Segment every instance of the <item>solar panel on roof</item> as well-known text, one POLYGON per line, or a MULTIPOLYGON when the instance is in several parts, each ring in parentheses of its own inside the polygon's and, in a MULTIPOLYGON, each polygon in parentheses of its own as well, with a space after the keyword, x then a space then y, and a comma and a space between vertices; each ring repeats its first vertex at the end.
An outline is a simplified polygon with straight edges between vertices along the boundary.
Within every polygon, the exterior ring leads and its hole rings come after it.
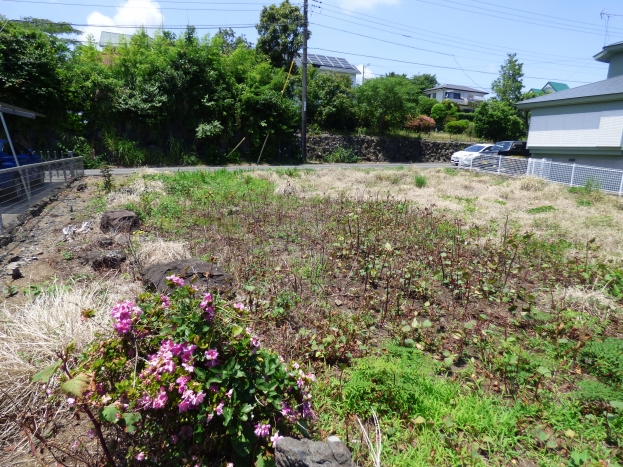
POLYGON ((345 59, 337 57, 331 57, 322 55, 312 54, 308 54, 308 63, 318 66, 323 66, 333 68, 337 68, 353 70, 359 73, 359 71, 345 59))

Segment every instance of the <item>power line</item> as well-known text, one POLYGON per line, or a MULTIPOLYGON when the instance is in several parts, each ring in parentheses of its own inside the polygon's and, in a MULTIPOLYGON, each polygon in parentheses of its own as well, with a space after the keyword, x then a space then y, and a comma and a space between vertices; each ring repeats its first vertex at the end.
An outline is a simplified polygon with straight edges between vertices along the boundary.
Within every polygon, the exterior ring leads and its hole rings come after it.
MULTIPOLYGON (((139 7, 123 6, 123 8, 144 10, 147 9, 165 10, 186 11, 212 11, 235 12, 261 12, 257 9, 230 9, 208 8, 195 8, 163 7, 153 5, 155 6, 143 6, 139 7)), ((60 5, 67 6, 95 7, 114 8, 120 8, 120 5, 89 4, 77 3, 55 2, 51 2, 35 0, 2 0, 2 2, 11 2, 35 4, 60 5)), ((261 4, 255 3, 250 3, 258 6, 261 4)), ((221 5, 226 3, 217 3, 221 5)), ((248 3, 239 3, 242 4, 250 4, 248 3)), ((227 3, 228 5, 233 3, 227 3)))
MULTIPOLYGON (((319 48, 312 48, 315 50, 363 57, 368 58, 388 61, 392 62, 409 64, 437 68, 457 70, 461 70, 460 68, 447 66, 435 65, 423 63, 393 59, 388 59, 388 58, 350 52, 341 51, 319 48)), ((560 78, 525 76, 523 78, 554 81, 560 78)), ((466 69, 463 71, 493 75, 498 75, 498 73, 494 72, 481 71, 477 70, 466 69)), ((590 82, 582 81, 568 81, 571 82, 585 84, 590 84, 590 82)))
MULTIPOLYGON (((491 44, 458 37, 454 40, 448 39, 449 36, 445 33, 441 33, 421 28, 413 28, 412 26, 389 20, 387 20, 357 12, 353 10, 341 9, 343 11, 328 9, 326 6, 327 2, 326 1, 322 3, 328 11, 345 16, 350 16, 355 15, 362 16, 362 18, 355 18, 364 21, 390 27, 401 26, 403 30, 413 32, 422 35, 427 34, 425 35, 441 36, 441 39, 450 42, 467 43, 471 43, 482 48, 488 48, 492 50, 496 49, 491 48, 491 44), (376 21, 373 21, 366 18, 372 18, 376 21), (378 21, 382 21, 384 23, 379 23, 378 21), (342 12, 344 12, 350 13, 348 14, 342 12), (482 47, 484 45, 487 47, 482 47)), ((557 54, 551 54, 540 52, 535 52, 514 47, 511 49, 533 55, 547 56, 559 58, 568 58, 574 60, 591 60, 589 59, 583 59, 574 57, 564 56, 557 54)), ((335 8, 340 8, 336 6, 335 8)))
MULTIPOLYGON (((369 29, 372 29, 388 33, 415 40, 427 42, 443 46, 451 47, 458 49, 466 50, 482 54, 490 55, 491 53, 472 48, 453 45, 451 44, 446 44, 428 39, 424 39, 416 38, 400 32, 390 31, 344 19, 325 14, 324 17, 331 18, 351 24, 365 27, 369 29)), ((577 65, 569 64, 565 64, 564 61, 560 62, 555 62, 552 61, 548 62, 534 62, 537 63, 554 63, 559 64, 562 66, 567 66, 577 68, 577 65)), ((490 47, 479 47, 482 49, 487 49, 492 50, 500 55, 506 55, 507 51, 498 50, 490 47)), ((600 67, 588 67, 595 69, 603 69, 600 67)), ((466 58, 470 58, 474 60, 482 60, 469 57, 463 57, 466 58)), ((319 25, 323 28, 328 26, 319 25)), ((426 51, 428 49, 420 49, 426 51)), ((453 53, 449 55, 455 56, 453 53)), ((369 21, 368 19, 363 21, 369 21)), ((375 24, 381 24, 380 22, 375 24)), ((432 51, 436 53, 438 52, 432 51)))

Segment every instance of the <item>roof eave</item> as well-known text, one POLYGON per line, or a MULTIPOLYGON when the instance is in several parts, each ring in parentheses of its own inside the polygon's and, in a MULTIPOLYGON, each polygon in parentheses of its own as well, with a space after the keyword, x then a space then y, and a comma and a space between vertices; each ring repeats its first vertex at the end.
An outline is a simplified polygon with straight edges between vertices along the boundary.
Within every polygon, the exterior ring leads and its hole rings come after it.
MULTIPOLYGON (((620 93, 595 96, 588 96, 575 98, 548 100, 539 102, 530 102, 530 100, 513 104, 523 110, 529 110, 537 108, 551 107, 573 105, 579 104, 594 103, 613 101, 619 101, 623 100, 623 92, 620 93)), ((535 98, 536 100, 541 98, 535 98)))

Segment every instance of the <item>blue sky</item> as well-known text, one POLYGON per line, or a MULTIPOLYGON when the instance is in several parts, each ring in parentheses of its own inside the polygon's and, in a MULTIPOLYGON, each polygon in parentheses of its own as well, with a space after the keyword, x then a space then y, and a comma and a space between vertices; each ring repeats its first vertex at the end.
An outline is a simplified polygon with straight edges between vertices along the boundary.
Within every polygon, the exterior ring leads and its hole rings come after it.
MULTIPOLYGON (((518 2, 503 0, 325 0, 319 1, 310 0, 312 38, 309 52, 343 57, 360 68, 366 64, 366 78, 393 71, 410 75, 418 73, 434 73, 440 83, 449 83, 489 89, 507 53, 516 53, 524 68, 526 89, 542 87, 548 80, 564 82, 573 87, 607 78, 607 65, 591 59, 605 44, 623 40, 623 4, 618 0, 587 1, 583 0, 525 0, 518 2), (609 23, 609 34, 606 38, 606 20, 599 17, 602 11, 619 16, 611 16, 609 23)), ((175 0, 0 0, 0 12, 11 19, 30 16, 74 23, 86 33, 92 33, 98 41, 101 30, 132 32, 137 25, 162 26, 178 32, 188 24, 196 25, 202 34, 215 33, 210 27, 232 27, 252 41, 257 37, 253 27, 265 2, 255 0, 190 0, 186 2, 175 0)))

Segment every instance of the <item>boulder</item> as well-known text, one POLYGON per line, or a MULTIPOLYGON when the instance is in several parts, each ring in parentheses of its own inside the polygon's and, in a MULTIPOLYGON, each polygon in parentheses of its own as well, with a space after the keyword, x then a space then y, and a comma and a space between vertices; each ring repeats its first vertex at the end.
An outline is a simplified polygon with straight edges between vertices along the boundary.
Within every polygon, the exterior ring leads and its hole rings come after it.
POLYGON ((131 238, 130 234, 126 233, 119 233, 121 234, 117 234, 114 238, 114 242, 118 245, 124 247, 128 246, 131 242, 131 238))
POLYGON ((166 282, 166 276, 175 275, 185 279, 186 284, 190 284, 190 282, 196 275, 196 280, 192 283, 201 290, 222 293, 228 293, 232 290, 233 276, 212 263, 205 262, 197 259, 184 259, 166 263, 155 264, 146 268, 143 273, 143 280, 146 286, 161 292, 171 291, 166 282))
POLYGON ((125 254, 122 250, 105 250, 103 251, 89 251, 83 258, 83 263, 88 264, 90 263, 94 269, 118 269, 127 258, 125 254))
POLYGON ((109 237, 104 236, 97 238, 97 245, 102 248, 107 248, 112 246, 113 245, 113 241, 114 240, 109 237))
POLYGON ((279 440, 276 446, 275 453, 275 457, 276 467, 355 467, 351 454, 347 447, 337 437, 331 437, 326 442, 315 442, 307 439, 299 440, 291 438, 284 438, 279 440))
POLYGON ((132 232, 140 227, 140 222, 136 213, 128 210, 119 210, 115 211, 107 211, 103 213, 100 224, 100 228, 102 232, 107 233, 132 232))

